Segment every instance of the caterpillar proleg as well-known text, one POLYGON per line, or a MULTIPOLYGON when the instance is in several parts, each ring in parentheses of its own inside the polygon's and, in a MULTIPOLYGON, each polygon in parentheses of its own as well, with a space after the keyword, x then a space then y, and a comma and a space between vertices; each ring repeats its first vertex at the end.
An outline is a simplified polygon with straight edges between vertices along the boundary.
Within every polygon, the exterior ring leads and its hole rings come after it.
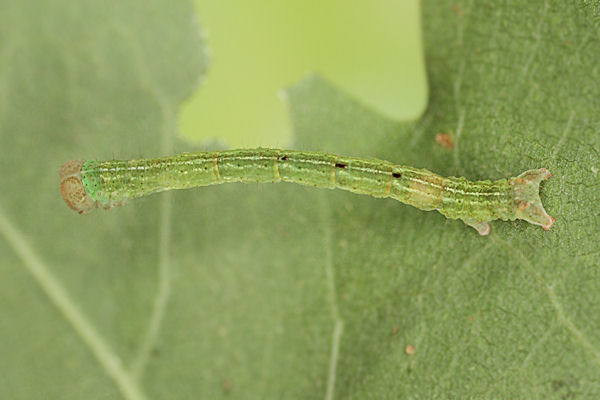
POLYGON ((60 171, 60 192, 68 206, 81 214, 87 214, 95 208, 110 208, 122 205, 129 200, 165 190, 190 188, 230 182, 289 182, 330 189, 337 188, 381 198, 389 197, 423 210, 437 210, 448 218, 460 219, 483 235, 490 234, 489 221, 498 219, 508 221, 521 219, 549 230, 556 220, 545 212, 539 194, 539 183, 552 175, 546 168, 530 170, 510 179, 470 181, 462 177, 443 177, 427 170, 397 165, 381 160, 339 156, 331 153, 259 148, 252 149, 187 153, 166 157, 134 160, 92 161, 73 160, 64 164, 60 171))

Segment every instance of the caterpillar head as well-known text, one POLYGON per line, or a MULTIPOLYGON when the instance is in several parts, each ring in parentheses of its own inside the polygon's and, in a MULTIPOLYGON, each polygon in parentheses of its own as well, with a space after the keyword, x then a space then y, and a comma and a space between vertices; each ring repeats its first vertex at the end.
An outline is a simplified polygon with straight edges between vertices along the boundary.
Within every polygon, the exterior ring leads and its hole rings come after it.
POLYGON ((81 160, 71 160, 62 165, 60 172, 60 190, 62 198, 70 208, 81 214, 86 214, 96 208, 96 203, 88 194, 81 178, 81 169, 85 162, 81 160))

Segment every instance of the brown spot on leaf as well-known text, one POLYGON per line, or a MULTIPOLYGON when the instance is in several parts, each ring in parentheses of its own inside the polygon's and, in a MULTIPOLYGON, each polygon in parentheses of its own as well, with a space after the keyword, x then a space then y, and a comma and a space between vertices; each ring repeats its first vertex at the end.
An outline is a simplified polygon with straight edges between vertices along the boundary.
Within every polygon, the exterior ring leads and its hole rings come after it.
POLYGON ((225 379, 225 380, 223 383, 223 391, 225 394, 229 394, 231 392, 232 388, 232 381, 229 379, 225 379))
POLYGON ((446 134, 442 133, 438 133, 435 137, 436 142, 442 146, 443 147, 449 149, 453 149, 455 146, 455 144, 450 133, 446 133, 446 134))

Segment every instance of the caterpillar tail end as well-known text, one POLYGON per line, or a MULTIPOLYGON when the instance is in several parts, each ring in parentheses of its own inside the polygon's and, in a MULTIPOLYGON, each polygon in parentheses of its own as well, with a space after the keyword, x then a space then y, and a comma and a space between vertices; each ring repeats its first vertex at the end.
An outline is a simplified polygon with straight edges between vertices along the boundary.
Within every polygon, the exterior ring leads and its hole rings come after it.
POLYGON ((81 169, 84 163, 82 160, 71 160, 62 165, 60 172, 60 190, 62 198, 69 207, 81 214, 86 214, 90 212, 96 207, 96 203, 89 195, 86 190, 81 178, 81 169))
POLYGON ((516 210, 516 218, 521 219, 533 224, 541 226, 545 230, 549 230, 556 220, 546 212, 539 196, 539 185, 541 181, 550 178, 552 175, 549 170, 544 168, 527 171, 516 177, 509 180, 510 184, 514 187, 514 202, 516 210))

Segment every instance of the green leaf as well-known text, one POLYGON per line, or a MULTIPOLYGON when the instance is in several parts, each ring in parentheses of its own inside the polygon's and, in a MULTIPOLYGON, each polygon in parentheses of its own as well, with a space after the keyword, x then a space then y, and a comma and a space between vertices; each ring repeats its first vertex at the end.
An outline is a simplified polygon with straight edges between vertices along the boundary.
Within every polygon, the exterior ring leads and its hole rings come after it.
POLYGON ((327 398, 595 398, 600 396, 600 330, 599 203, 600 18, 598 1, 429 2, 422 4, 430 98, 426 113, 418 123, 399 124, 383 118, 318 75, 303 80, 287 90, 296 147, 378 158, 475 179, 509 177, 531 168, 548 167, 555 176, 541 186, 544 206, 558 220, 549 232, 523 222, 494 222, 488 238, 435 212, 422 212, 394 201, 289 185, 225 185, 153 196, 113 210, 81 217, 64 206, 58 192, 58 168, 65 160, 144 156, 188 150, 191 146, 174 140, 177 107, 192 91, 206 60, 188 5, 177 2, 113 2, 102 7, 80 2, 2 2, 0 18, 0 231, 1 314, 0 335, 0 398, 327 398), (450 133, 457 146, 448 150, 435 142, 436 133, 450 133))

